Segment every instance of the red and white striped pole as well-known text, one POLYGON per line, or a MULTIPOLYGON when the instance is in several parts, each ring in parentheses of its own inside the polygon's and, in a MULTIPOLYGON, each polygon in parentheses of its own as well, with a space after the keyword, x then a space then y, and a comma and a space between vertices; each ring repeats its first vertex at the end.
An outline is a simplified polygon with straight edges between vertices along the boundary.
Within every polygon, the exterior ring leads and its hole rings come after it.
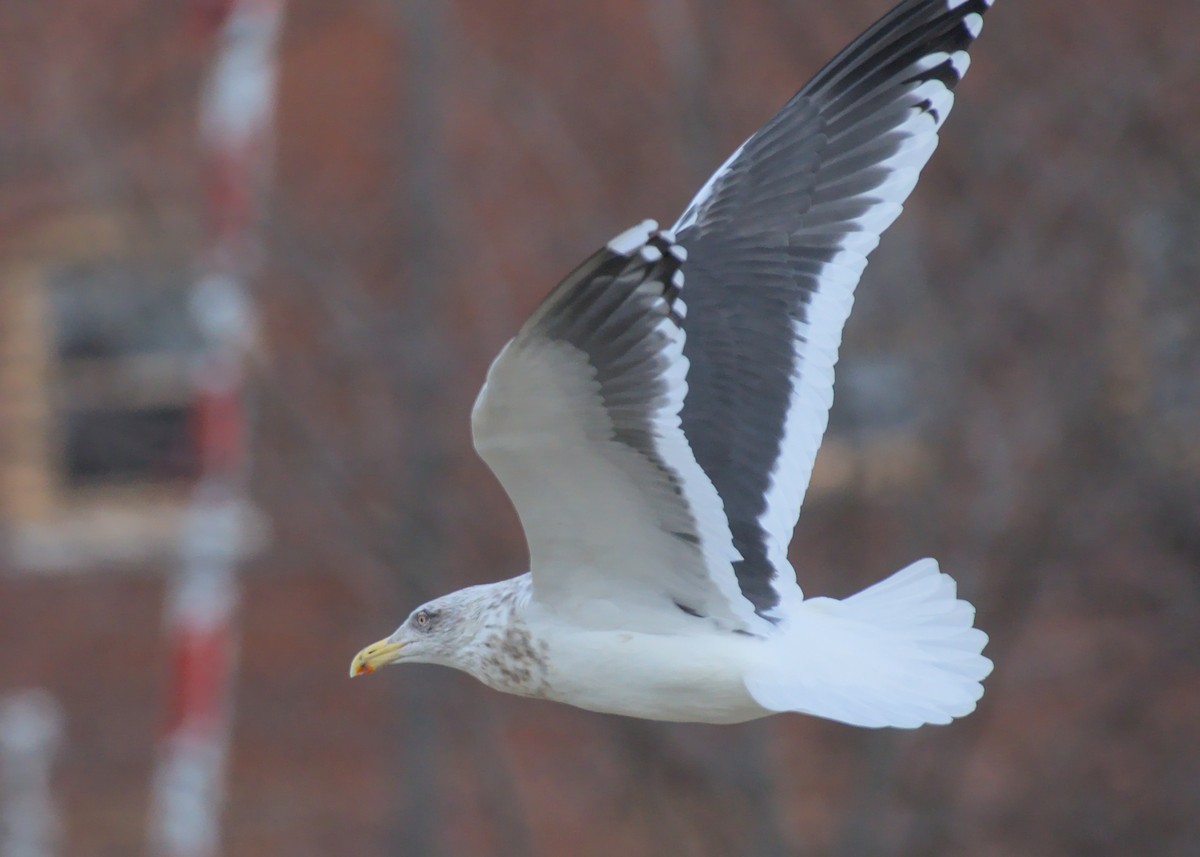
POLYGON ((210 239, 191 298, 196 320, 208 343, 195 375, 194 425, 201 470, 186 517, 177 572, 170 577, 165 615, 170 671, 166 720, 155 778, 149 825, 151 853, 164 857, 216 857, 218 848, 230 728, 232 678, 239 644, 234 626, 238 596, 235 573, 251 542, 245 493, 247 431, 243 387, 244 361, 254 339, 254 318, 246 287, 256 261, 254 224, 259 198, 269 175, 279 34, 284 14, 284 0, 196 0, 197 19, 215 37, 214 58, 200 110, 200 132, 204 151, 210 239))
POLYGON ((0 847, 0 857, 54 857, 58 854, 61 836, 60 814, 52 795, 51 782, 52 767, 63 738, 63 712, 56 700, 41 688, 11 692, 0 699, 0 847))

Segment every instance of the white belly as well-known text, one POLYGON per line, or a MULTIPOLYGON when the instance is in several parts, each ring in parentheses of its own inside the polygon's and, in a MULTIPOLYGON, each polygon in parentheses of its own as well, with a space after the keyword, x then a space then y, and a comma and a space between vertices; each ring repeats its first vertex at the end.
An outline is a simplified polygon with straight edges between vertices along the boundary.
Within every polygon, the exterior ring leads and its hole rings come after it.
POLYGON ((763 640, 719 631, 696 636, 661 635, 609 630, 584 630, 555 626, 538 628, 538 637, 546 643, 546 682, 536 695, 590 710, 656 720, 728 724, 754 719, 773 713, 756 704, 746 689, 742 678, 764 653, 763 640))

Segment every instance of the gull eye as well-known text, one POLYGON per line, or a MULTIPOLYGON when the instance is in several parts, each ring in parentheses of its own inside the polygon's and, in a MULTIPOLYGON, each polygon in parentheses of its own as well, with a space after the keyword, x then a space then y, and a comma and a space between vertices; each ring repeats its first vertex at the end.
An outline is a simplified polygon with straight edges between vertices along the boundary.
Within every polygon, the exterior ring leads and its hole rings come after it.
POLYGON ((419 628, 423 630, 428 629, 431 623, 431 616, 429 612, 424 610, 420 610, 414 615, 413 620, 414 624, 419 628))

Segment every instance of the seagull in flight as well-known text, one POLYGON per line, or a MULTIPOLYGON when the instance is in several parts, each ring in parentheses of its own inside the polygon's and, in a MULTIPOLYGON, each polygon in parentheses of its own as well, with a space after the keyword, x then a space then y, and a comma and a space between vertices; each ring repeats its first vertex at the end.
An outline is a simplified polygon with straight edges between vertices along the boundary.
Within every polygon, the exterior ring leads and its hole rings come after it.
POLYGON ((991 0, 903 0, 834 58, 716 170, 669 229, 648 219, 610 240, 558 284, 493 362, 472 413, 473 443, 516 507, 528 543, 531 571, 511 579, 462 589, 421 605, 390 635, 354 656, 351 676, 404 662, 434 663, 465 671, 496 690, 622 715, 666 721, 738 723, 781 712, 800 712, 860 726, 909 728, 949 722, 974 710, 993 663, 981 654, 988 637, 973 626, 975 611, 931 558, 920 560, 849 598, 804 597, 787 552, 828 416, 839 344, 868 255, 902 209, 937 141, 991 0))

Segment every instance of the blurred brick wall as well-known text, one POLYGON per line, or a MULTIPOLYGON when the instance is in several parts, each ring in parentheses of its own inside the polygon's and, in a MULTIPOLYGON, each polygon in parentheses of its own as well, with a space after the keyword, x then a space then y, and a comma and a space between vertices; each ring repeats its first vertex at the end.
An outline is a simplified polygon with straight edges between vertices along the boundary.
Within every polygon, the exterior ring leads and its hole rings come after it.
MULTIPOLYGON (((470 450, 468 410, 489 360, 554 281, 612 234, 649 215, 668 222, 717 163, 887 4, 873 0, 833 3, 600 2, 589 4, 292 3, 283 48, 277 167, 258 293, 268 348, 255 368, 256 500, 274 521, 273 546, 246 570, 226 841, 228 855, 513 854, 1184 854, 1200 835, 1194 725, 1200 717, 1195 470, 1189 466, 1187 395, 1156 392, 1163 353, 1196 353, 1196 326, 1163 352, 1163 318, 1194 318, 1198 299, 1164 291, 1145 259, 1182 256, 1168 227, 1145 239, 1145 217, 1194 224, 1200 118, 1192 106, 1200 9, 1192 0, 1147 4, 1110 0, 1087 7, 1001 0, 991 14, 937 155, 863 283, 845 354, 898 353, 918 368, 921 436, 930 460, 910 483, 881 488, 853 479, 809 500, 793 559, 809 592, 844 595, 924 553, 938 556, 979 606, 999 666, 978 714, 951 728, 879 735, 797 717, 727 729, 634 723, 493 694, 460 676, 419 668, 349 684, 344 673, 351 653, 392 628, 421 597, 521 571, 523 544, 508 502, 470 450)), ((192 122, 204 51, 178 6, 127 0, 88 12, 14 4, 0 11, 1 64, 13 109, 0 118, 0 253, 41 218, 95 205, 133 211, 147 242, 186 259, 202 231, 192 122)), ((0 688, 46 685, 66 708, 69 745, 54 781, 67 815, 65 855, 123 855, 140 851, 165 665, 159 652, 162 563, 69 576, 0 576, 0 688)))

